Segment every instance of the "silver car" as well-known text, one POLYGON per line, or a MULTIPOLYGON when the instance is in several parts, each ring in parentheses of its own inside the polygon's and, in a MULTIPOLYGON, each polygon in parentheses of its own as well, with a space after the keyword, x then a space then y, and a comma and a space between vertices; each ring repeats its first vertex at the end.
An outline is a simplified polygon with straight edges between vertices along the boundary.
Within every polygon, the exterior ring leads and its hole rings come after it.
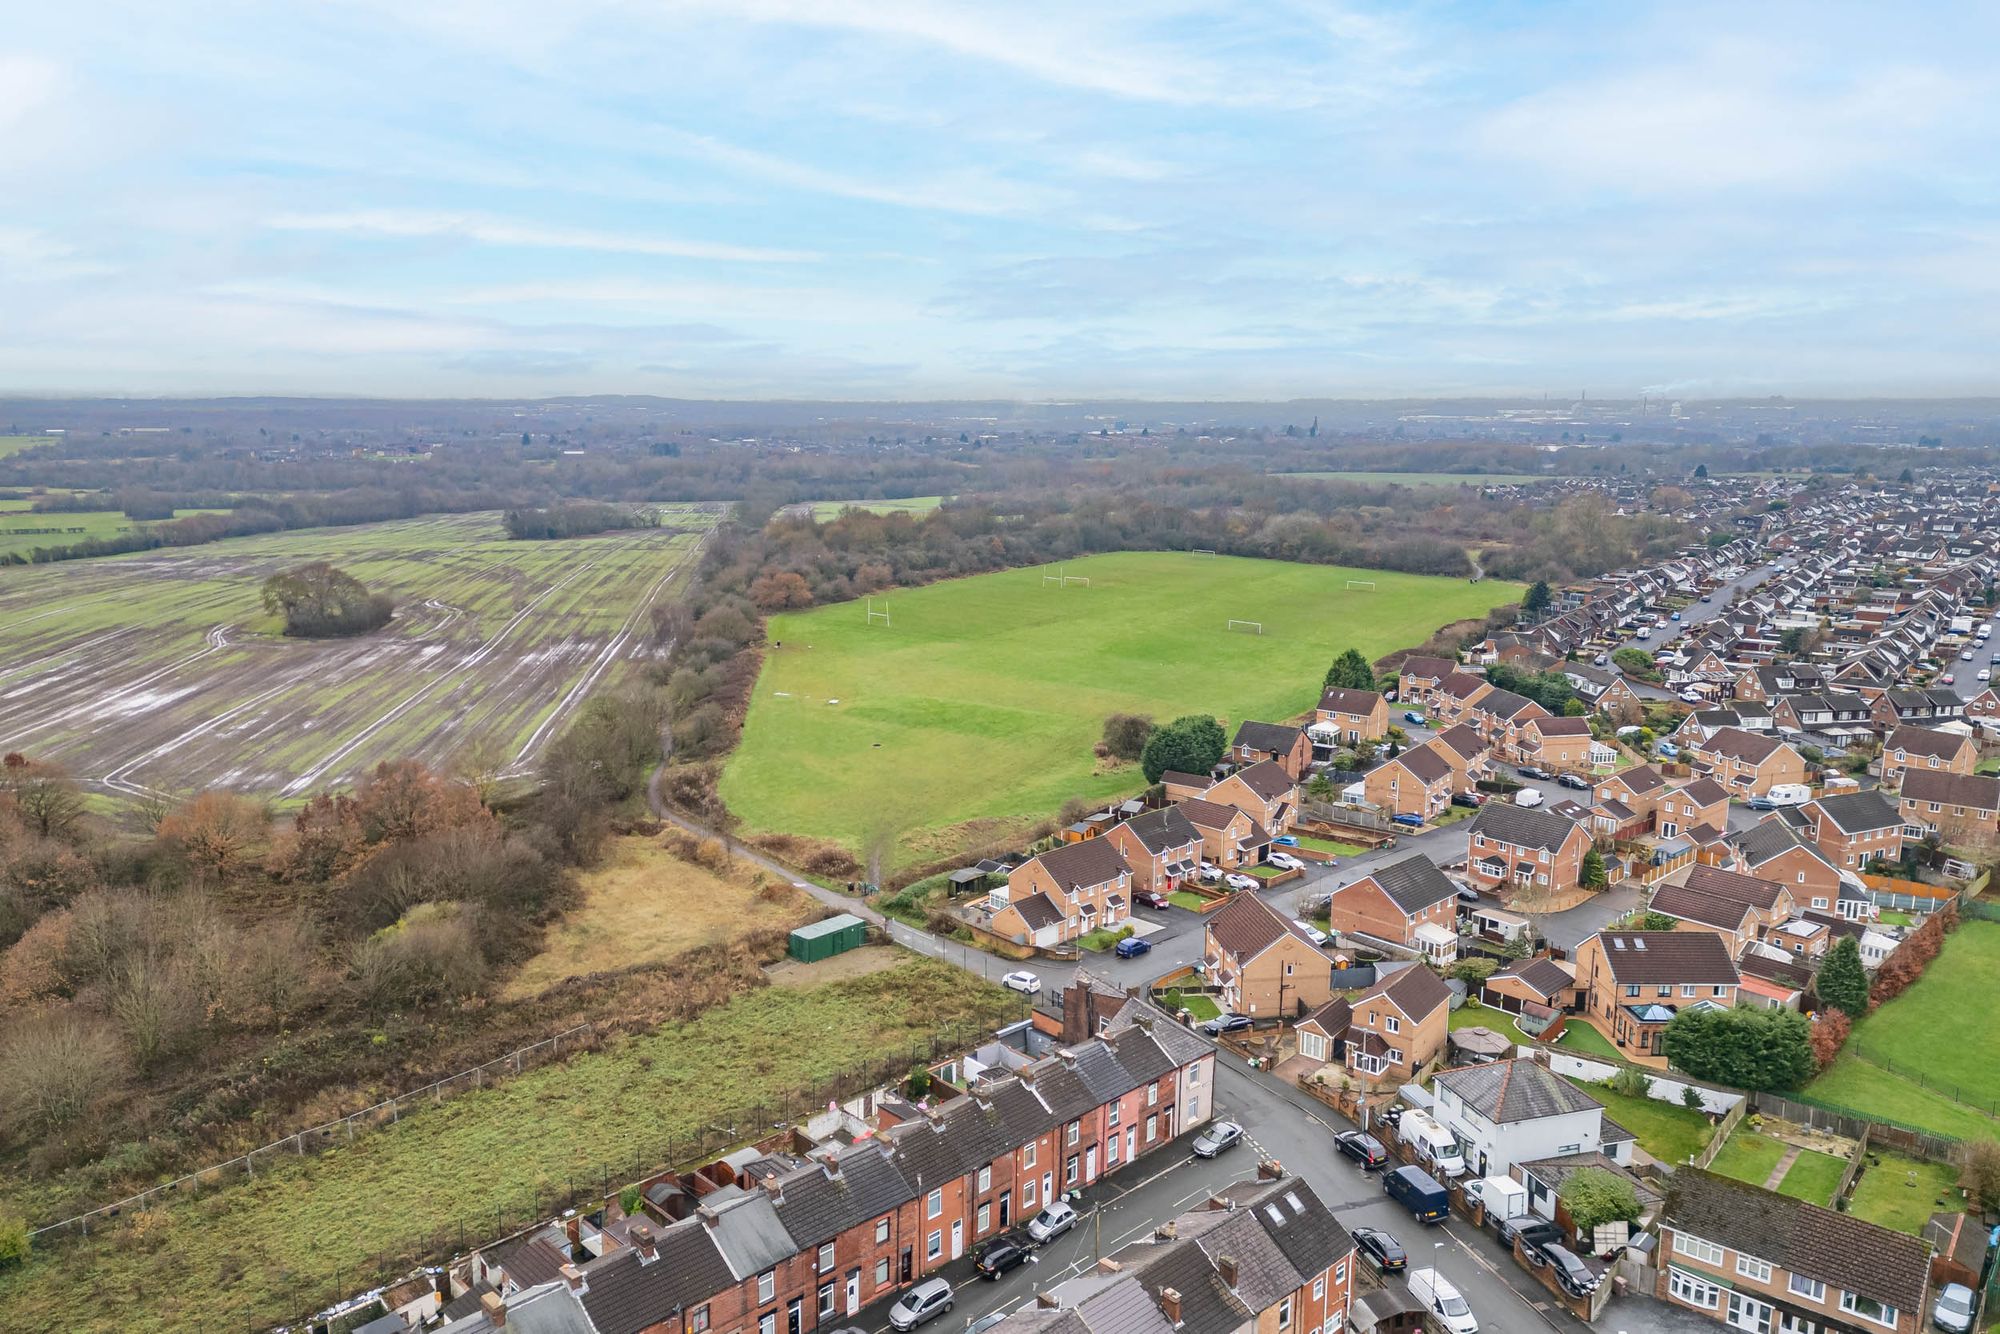
POLYGON ((1934 1305, 1931 1317, 1933 1325, 1947 1334, 1967 1334, 1973 1324, 1975 1296, 1970 1288, 1963 1284, 1949 1283, 1942 1288, 1934 1305))
POLYGON ((953 1288, 942 1278, 931 1278, 917 1284, 902 1295, 891 1308, 887 1321, 897 1331, 909 1331, 935 1317, 951 1310, 953 1303, 953 1288))

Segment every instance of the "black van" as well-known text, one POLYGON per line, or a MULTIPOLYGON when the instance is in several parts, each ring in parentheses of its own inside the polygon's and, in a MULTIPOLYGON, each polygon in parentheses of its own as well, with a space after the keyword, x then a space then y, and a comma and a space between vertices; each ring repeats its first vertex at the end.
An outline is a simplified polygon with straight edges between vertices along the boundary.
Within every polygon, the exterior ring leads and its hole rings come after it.
POLYGON ((1383 1181, 1385 1193, 1409 1209, 1417 1221, 1428 1224, 1444 1221, 1450 1213, 1449 1198, 1446 1189, 1419 1167, 1406 1165, 1384 1174, 1383 1181))

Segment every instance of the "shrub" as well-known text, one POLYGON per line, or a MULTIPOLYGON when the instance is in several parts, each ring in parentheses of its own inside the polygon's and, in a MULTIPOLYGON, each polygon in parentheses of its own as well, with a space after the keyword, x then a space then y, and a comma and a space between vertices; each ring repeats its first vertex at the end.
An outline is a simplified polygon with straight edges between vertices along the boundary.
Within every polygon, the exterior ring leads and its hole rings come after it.
POLYGON ((101 1023, 65 1008, 42 1012, 15 1023, 0 1047, 0 1108, 14 1129, 37 1136, 68 1129, 82 1122, 100 1095, 116 1088, 124 1069, 116 1038, 101 1023))
POLYGON ((1585 1168, 1572 1174, 1562 1185, 1563 1200, 1579 1233, 1586 1234, 1595 1227, 1615 1221, 1635 1222, 1640 1216, 1640 1206, 1633 1183, 1602 1168, 1585 1168))
POLYGON ((1115 713, 1108 716, 1103 726, 1102 743, 1108 755, 1122 761, 1135 762, 1139 760, 1152 730, 1152 721, 1149 716, 1121 713, 1115 713))
POLYGON ((1959 1149, 1960 1184, 1979 1201, 1983 1210, 1989 1214, 2000 1207, 2000 1143, 1992 1140, 1974 1140, 1963 1143, 1959 1149))
POLYGON ((1637 1097, 1650 1097, 1651 1078, 1643 1071, 1633 1067, 1622 1067, 1611 1077, 1610 1086, 1614 1091, 1626 1096, 1637 1097))
POLYGON ((30 1253, 30 1235, 28 1225, 24 1219, 11 1215, 0 1215, 0 1271, 26 1263, 30 1253))
POLYGON ((475 995, 486 978, 486 966, 478 946, 476 928, 469 912, 459 904, 425 903, 412 910, 403 920, 374 934, 356 949, 349 971, 359 995, 377 1011, 454 1002, 475 995))
POLYGON ((1664 1032, 1664 1050, 1673 1066, 1697 1078, 1741 1088, 1778 1092, 1798 1087, 1815 1073, 1809 1021, 1799 1012, 1741 1007, 1722 1011, 1686 1009, 1675 1015, 1664 1032))
POLYGON ((619 1195, 619 1202, 622 1212, 629 1217, 638 1216, 643 1206, 643 1193, 637 1185, 628 1185, 622 1189, 619 1195))
POLYGON ((1451 967, 1450 976, 1467 982, 1471 986, 1476 987, 1486 981, 1498 969, 1497 961, 1485 958, 1466 958, 1458 961, 1451 967))

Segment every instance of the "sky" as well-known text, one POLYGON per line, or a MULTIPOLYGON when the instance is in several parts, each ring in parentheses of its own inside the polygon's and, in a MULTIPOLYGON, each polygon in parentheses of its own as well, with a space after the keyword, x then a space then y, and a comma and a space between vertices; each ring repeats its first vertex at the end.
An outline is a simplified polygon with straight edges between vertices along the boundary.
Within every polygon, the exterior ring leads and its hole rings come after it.
POLYGON ((618 393, 761 398, 1276 398, 1568 393, 1930 395, 2000 393, 2000 5, 1317 4, 1316 0, 1004 0, 952 5, 906 0, 404 0, 33 4, 5 0, 0 99, 0 393, 517 395, 618 393))

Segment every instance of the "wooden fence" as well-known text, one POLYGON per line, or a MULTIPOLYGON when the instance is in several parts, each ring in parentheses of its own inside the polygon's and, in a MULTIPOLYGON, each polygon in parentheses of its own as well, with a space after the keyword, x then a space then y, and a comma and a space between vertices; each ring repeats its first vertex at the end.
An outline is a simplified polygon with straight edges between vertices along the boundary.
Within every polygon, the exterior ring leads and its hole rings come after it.
POLYGON ((1859 1141, 1865 1137, 1869 1144, 1929 1161, 1946 1163, 1955 1161, 1959 1143, 1955 1139, 1802 1097, 1760 1092, 1750 1095, 1759 1112, 1834 1133, 1859 1141))

